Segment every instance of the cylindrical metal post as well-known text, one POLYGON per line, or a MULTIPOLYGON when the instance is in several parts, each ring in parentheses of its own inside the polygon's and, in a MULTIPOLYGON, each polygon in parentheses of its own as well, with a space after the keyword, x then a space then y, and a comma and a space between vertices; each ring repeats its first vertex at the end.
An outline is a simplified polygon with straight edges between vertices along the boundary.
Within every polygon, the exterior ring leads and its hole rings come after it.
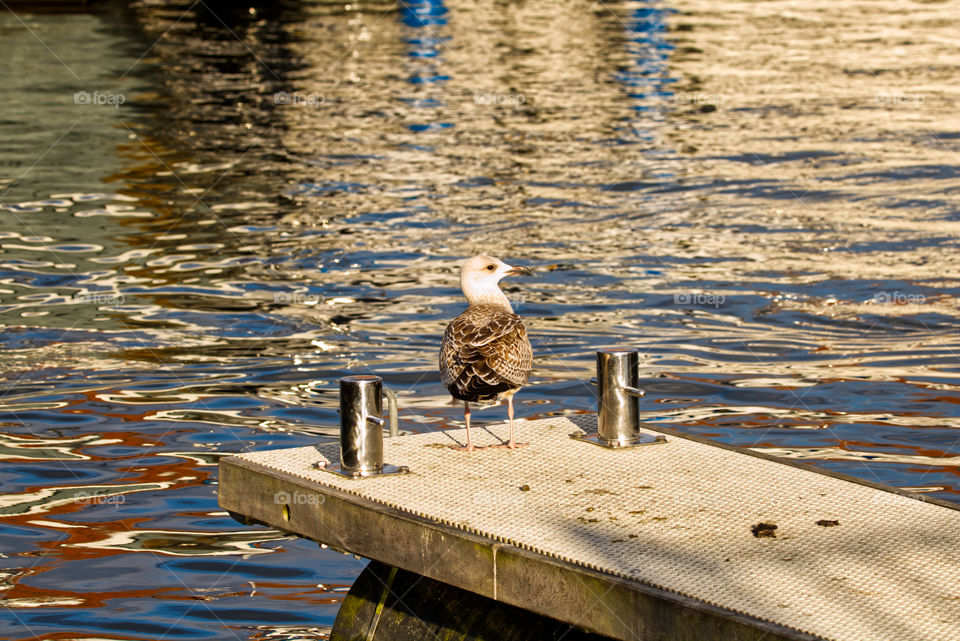
POLYGON ((365 476, 379 474, 383 468, 382 378, 371 375, 354 375, 340 378, 340 437, 341 469, 344 474, 365 476))
POLYGON ((635 441, 639 435, 639 407, 637 398, 626 389, 636 390, 638 383, 639 354, 637 350, 629 348, 611 348, 597 351, 597 395, 598 429, 599 437, 611 444, 626 445, 635 441))

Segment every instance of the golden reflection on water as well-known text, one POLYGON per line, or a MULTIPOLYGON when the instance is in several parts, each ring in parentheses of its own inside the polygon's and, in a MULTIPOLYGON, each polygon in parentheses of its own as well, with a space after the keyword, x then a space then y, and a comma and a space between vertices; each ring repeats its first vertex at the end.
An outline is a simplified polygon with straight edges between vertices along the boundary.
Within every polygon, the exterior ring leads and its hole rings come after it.
MULTIPOLYGON (((463 257, 482 251, 537 268, 537 277, 508 284, 507 294, 529 326, 536 353, 534 377, 517 398, 523 419, 592 411, 593 350, 617 343, 641 348, 646 420, 956 500, 958 419, 957 244, 960 233, 956 51, 949 5, 926 3, 905 12, 897 2, 760 4, 742 1, 488 3, 463 0, 418 13, 383 2, 237 7, 136 2, 128 12, 53 21, 31 16, 35 34, 70 52, 83 87, 127 94, 123 109, 83 111, 70 102, 78 81, 51 60, 51 72, 0 83, 10 137, 0 152, 1 167, 27 167, 65 131, 64 139, 28 173, 0 174, 0 322, 3 328, 0 454, 13 480, 0 501, 0 524, 23 537, 7 554, 31 563, 2 578, 7 607, 82 610, 149 596, 160 602, 269 598, 291 613, 306 601, 321 615, 288 625, 241 624, 255 638, 323 638, 319 616, 330 618, 356 564, 322 552, 325 575, 263 581, 316 548, 234 524, 215 508, 213 467, 220 452, 304 444, 336 434, 334 380, 347 373, 376 372, 400 395, 402 430, 442 429, 461 420, 436 374, 436 352, 444 325, 463 307, 456 270, 463 257), (156 581, 151 589, 76 586, 90 559, 107 566, 115 560, 156 581), (139 561, 153 556, 169 560, 225 557, 244 566, 162 566, 139 561), (63 86, 56 100, 24 102, 44 90, 38 78, 63 86), (61 575, 67 589, 43 582, 61 575)), ((48 60, 34 37, 9 17, 0 19, 20 59, 48 60)), ((207 624, 189 620, 179 632, 202 635, 207 624)), ((481 421, 501 420, 500 409, 478 415, 481 421)))

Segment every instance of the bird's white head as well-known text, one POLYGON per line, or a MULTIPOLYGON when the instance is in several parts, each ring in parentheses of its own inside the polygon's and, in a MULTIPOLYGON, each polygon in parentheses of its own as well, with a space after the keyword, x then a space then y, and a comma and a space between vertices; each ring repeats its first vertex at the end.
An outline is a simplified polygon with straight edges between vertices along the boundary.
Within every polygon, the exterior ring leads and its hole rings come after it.
POLYGON ((529 275, 533 273, 528 267, 514 267, 494 258, 484 255, 479 255, 466 260, 461 269, 461 288, 470 305, 485 304, 492 304, 500 306, 512 312, 512 308, 506 296, 499 287, 499 281, 506 276, 519 275, 529 275))

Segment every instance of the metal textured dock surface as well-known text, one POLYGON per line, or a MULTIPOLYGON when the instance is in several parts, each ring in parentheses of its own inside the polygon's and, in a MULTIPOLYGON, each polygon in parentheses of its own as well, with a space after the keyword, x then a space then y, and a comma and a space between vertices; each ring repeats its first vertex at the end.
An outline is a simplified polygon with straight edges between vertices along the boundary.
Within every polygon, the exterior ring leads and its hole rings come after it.
MULTIPOLYGON (((595 415, 519 423, 517 434, 531 445, 518 450, 490 449, 467 453, 449 449, 455 438, 464 443, 463 429, 384 439, 384 462, 409 466, 411 474, 352 480, 313 468, 316 461, 338 459, 337 445, 265 451, 224 458, 220 465, 220 505, 241 515, 619 639, 828 639, 838 641, 960 641, 960 510, 690 438, 668 436, 668 443, 614 451, 569 439, 570 432, 595 430, 595 415), (762 522, 776 525, 774 538, 754 536, 751 527, 762 522)), ((506 424, 473 430, 479 445, 506 440, 506 424)))

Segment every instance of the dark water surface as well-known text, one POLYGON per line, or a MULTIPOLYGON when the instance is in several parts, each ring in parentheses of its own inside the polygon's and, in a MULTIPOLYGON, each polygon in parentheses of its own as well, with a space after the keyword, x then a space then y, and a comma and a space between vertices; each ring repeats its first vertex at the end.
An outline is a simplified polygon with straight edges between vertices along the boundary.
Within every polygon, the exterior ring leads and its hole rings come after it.
MULTIPOLYGON (((536 358, 532 383, 517 396, 518 414, 529 419, 591 410, 594 348, 618 343, 639 346, 648 393, 642 408, 651 421, 960 503, 960 322, 957 311, 960 223, 960 123, 955 108, 960 67, 949 3, 849 2, 483 2, 258 4, 134 2, 38 13, 19 3, 0 15, 0 453, 0 639, 323 639, 362 561, 232 520, 216 506, 216 459, 223 453, 303 445, 335 438, 337 378, 348 373, 375 372, 400 395, 403 430, 422 431, 460 425, 461 414, 440 383, 435 359, 443 327, 463 306, 456 276, 459 261, 481 251, 538 268, 537 277, 508 284, 508 294, 528 321, 536 358)), ((504 419, 499 407, 475 415, 480 422, 504 419)))

